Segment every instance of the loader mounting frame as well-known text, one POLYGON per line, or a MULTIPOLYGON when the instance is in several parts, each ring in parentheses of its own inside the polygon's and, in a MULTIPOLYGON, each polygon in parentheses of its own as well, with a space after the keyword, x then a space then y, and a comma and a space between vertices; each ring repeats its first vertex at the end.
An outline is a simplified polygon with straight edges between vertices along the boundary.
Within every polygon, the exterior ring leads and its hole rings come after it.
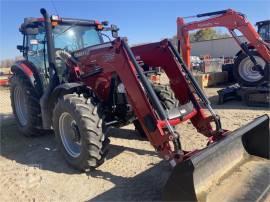
MULTIPOLYGON (((95 61, 95 65, 99 66, 103 68, 103 74, 116 72, 124 85, 127 93, 130 104, 133 106, 135 114, 147 135, 149 140, 156 150, 160 152, 165 159, 179 162, 188 157, 191 152, 181 151, 181 144, 177 149, 175 143, 173 147, 170 142, 178 141, 178 136, 171 127, 190 119, 192 123, 199 132, 213 140, 223 136, 225 132, 221 127, 219 118, 212 109, 208 100, 201 90, 182 60, 173 46, 167 39, 160 42, 129 48, 124 38, 117 38, 113 42, 83 49, 73 53, 82 64, 83 62, 85 67, 80 70, 87 73, 87 61, 95 61), (160 104, 152 88, 142 72, 141 68, 136 61, 135 56, 139 56, 147 64, 151 66, 157 66, 162 68, 170 80, 170 85, 181 105, 183 106, 191 102, 193 104, 193 108, 191 112, 181 117, 170 119, 160 104), (204 112, 203 106, 200 105, 198 100, 201 100, 210 111, 210 115, 207 116, 204 112), (211 122, 216 123, 216 128, 212 129, 211 122), (193 93, 190 88, 194 89, 193 93)), ((87 85, 88 80, 86 78, 82 81, 87 85)))

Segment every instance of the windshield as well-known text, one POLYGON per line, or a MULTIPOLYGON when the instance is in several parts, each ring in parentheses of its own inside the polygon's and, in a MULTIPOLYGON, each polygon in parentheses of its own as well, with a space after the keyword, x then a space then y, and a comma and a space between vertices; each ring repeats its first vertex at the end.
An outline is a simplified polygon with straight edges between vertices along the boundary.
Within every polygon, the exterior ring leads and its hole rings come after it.
POLYGON ((99 31, 97 31, 95 26, 89 26, 69 25, 61 25, 54 27, 53 31, 54 41, 55 48, 66 49, 64 50, 70 51, 74 51, 90 46, 96 45, 102 43, 103 41, 99 31))
POLYGON ((270 41, 270 24, 264 24, 266 25, 261 25, 263 26, 259 27, 259 31, 258 29, 260 36, 261 36, 263 40, 270 41))

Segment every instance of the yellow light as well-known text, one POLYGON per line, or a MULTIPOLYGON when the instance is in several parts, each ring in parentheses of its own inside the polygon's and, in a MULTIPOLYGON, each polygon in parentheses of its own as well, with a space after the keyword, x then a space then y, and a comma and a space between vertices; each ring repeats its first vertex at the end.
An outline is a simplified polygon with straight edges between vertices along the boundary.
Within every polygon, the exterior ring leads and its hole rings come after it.
POLYGON ((53 21, 51 22, 52 26, 57 26, 58 24, 58 22, 57 21, 53 21))
POLYGON ((103 29, 103 25, 102 24, 98 24, 97 27, 98 30, 102 30, 103 29))

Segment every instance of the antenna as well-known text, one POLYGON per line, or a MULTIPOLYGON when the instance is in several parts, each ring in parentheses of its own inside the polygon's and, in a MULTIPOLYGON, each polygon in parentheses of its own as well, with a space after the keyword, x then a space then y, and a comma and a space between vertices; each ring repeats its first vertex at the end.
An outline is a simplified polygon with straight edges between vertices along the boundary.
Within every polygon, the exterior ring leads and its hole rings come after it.
POLYGON ((57 15, 59 16, 58 10, 57 9, 53 0, 50 0, 51 3, 57 15))

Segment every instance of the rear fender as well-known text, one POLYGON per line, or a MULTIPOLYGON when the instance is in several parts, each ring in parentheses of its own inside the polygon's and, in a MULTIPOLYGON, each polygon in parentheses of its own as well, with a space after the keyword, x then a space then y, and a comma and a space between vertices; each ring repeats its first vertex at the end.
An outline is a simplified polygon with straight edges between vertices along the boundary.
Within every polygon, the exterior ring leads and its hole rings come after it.
POLYGON ((18 61, 20 62, 16 62, 13 66, 12 64, 11 70, 13 74, 23 74, 28 80, 32 86, 35 90, 38 95, 41 96, 43 92, 43 84, 38 72, 37 68, 33 65, 30 63, 26 61, 18 61))

